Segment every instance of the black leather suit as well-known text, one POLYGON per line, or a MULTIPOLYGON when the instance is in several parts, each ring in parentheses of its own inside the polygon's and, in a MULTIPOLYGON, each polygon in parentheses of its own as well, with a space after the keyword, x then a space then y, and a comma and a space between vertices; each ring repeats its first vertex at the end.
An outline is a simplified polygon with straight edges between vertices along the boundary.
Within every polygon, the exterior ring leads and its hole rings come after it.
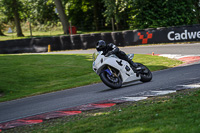
POLYGON ((119 58, 128 62, 131 66, 136 67, 137 67, 137 64, 135 63, 130 59, 128 57, 125 52, 119 50, 119 48, 115 45, 111 43, 107 45, 103 52, 103 55, 107 56, 111 54, 114 54, 119 58))

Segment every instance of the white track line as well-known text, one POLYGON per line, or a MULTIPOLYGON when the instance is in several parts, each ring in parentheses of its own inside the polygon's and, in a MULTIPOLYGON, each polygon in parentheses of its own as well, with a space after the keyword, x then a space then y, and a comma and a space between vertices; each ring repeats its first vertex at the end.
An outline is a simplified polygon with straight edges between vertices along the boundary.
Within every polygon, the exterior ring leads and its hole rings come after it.
POLYGON ((186 57, 189 57, 200 56, 200 55, 188 55, 174 54, 160 54, 159 56, 165 57, 173 59, 178 59, 186 57))

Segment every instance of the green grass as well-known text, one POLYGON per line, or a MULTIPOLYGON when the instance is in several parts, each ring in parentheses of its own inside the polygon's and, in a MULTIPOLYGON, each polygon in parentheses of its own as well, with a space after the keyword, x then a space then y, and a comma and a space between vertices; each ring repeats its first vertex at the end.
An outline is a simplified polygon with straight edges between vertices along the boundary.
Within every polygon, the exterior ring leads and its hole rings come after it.
POLYGON ((30 126, 26 126, 8 130, 8 132, 22 132, 41 133, 199 133, 200 129, 200 108, 199 104, 200 100, 200 89, 194 90, 188 90, 182 91, 177 93, 164 96, 149 98, 146 100, 140 101, 135 103, 133 102, 122 104, 106 109, 99 110, 95 111, 85 112, 83 114, 70 117, 66 117, 54 120, 49 120, 44 122, 40 124, 30 126))
POLYGON ((48 132, 49 133, 59 133, 63 132, 78 133, 84 133, 88 132, 93 133, 198 133, 200 130, 200 109, 199 105, 200 99, 200 91, 198 91, 186 94, 171 95, 171 97, 160 97, 155 100, 151 99, 127 106, 114 111, 106 112, 102 113, 102 115, 96 116, 91 117, 72 122, 66 123, 54 123, 55 125, 49 127, 44 130, 36 130, 36 132, 40 131, 42 133, 48 132))
MULTIPOLYGON (((26 31, 28 32, 23 32, 24 36, 25 37, 17 37, 17 34, 15 33, 3 33, 7 36, 0 36, 0 41, 11 40, 18 39, 22 39, 31 38, 30 33, 31 32, 26 31)), ((64 35, 62 31, 50 31, 46 32, 42 31, 39 32, 38 30, 37 32, 33 32, 32 35, 34 37, 44 37, 53 36, 57 36, 64 35)))
MULTIPOLYGON (((57 36, 66 35, 62 33, 64 32, 60 30, 61 31, 57 30, 59 31, 46 31, 48 32, 42 31, 34 31, 32 34, 33 37, 46 37, 57 36)), ((0 41, 10 40, 19 39, 24 39, 31 38, 30 33, 29 31, 25 31, 27 32, 23 32, 24 36, 25 37, 17 37, 17 34, 15 33, 3 33, 7 36, 0 36, 0 41)), ((108 32, 112 32, 110 31, 77 31, 77 34, 86 34, 95 33, 108 32)))
MULTIPOLYGON (((92 59, 91 55, 37 55, 33 54, 33 55, 22 54, 20 55, 0 55, 0 102, 5 101, 16 99, 29 96, 61 90, 67 89, 71 88, 90 84, 100 82, 100 78, 92 69, 92 59)), ((164 69, 176 66, 183 62, 162 57, 147 55, 136 55, 134 61, 137 62, 143 63, 149 67, 152 71, 164 69)))

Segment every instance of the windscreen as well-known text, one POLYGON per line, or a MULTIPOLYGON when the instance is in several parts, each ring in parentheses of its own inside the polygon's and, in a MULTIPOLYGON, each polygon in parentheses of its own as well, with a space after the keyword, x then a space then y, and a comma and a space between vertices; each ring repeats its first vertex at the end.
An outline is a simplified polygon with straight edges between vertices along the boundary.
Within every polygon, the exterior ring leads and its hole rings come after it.
POLYGON ((94 62, 99 54, 99 52, 94 52, 93 55, 93 60, 94 62))

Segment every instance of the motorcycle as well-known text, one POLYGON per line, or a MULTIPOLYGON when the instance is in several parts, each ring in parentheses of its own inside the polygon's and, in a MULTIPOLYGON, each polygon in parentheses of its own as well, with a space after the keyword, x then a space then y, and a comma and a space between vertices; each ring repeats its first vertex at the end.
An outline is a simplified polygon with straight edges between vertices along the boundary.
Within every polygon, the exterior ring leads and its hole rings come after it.
MULTIPOLYGON (((109 87, 115 89, 119 88, 124 84, 135 81, 148 82, 152 80, 152 74, 150 70, 144 65, 140 63, 137 63, 139 70, 137 70, 131 66, 130 65, 127 61, 120 59, 115 55, 113 54, 107 57, 104 56, 102 51, 98 52, 95 52, 93 55, 93 69, 100 77, 103 83, 109 87)), ((130 54, 126 55, 132 60, 134 56, 134 54, 130 54)))

